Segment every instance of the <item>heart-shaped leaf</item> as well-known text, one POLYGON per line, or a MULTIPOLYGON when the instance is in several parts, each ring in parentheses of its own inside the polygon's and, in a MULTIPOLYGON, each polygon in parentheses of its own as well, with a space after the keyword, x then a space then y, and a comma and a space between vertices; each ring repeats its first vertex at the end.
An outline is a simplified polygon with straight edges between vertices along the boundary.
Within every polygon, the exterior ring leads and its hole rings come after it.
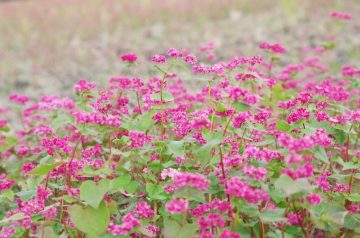
POLYGON ((89 206, 83 207, 80 205, 73 205, 69 207, 68 212, 72 221, 78 229, 87 234, 87 236, 92 238, 99 237, 99 235, 105 231, 108 226, 110 220, 109 217, 109 212, 104 202, 102 202, 98 209, 94 209, 94 208, 89 206))
POLYGON ((87 181, 83 182, 80 188, 80 198, 86 202, 88 204, 94 208, 97 209, 102 200, 104 195, 111 189, 111 184, 109 180, 103 179, 97 185, 95 182, 91 181, 87 181))

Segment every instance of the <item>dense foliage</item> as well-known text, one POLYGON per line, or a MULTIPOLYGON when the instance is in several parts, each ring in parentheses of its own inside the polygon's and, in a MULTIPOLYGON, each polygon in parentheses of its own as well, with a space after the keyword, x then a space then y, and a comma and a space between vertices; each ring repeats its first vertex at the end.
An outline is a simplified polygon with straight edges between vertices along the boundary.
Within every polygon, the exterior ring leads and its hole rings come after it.
MULTIPOLYGON (((294 64, 280 64, 289 52, 283 45, 264 42, 259 46, 265 53, 261 56, 237 56, 227 61, 204 65, 189 51, 170 49, 166 55, 156 55, 151 58, 154 63, 154 77, 146 80, 131 76, 111 78, 107 88, 96 91, 94 83, 81 79, 74 87, 75 99, 46 96, 33 103, 25 96, 13 94, 8 97, 12 105, 1 109, 0 130, 0 193, 1 237, 208 237, 320 237, 355 237, 360 234, 360 188, 359 184, 360 152, 358 145, 360 130, 360 69, 346 65, 339 70, 326 60, 327 55, 335 46, 334 41, 304 52, 309 56, 294 64), (193 78, 193 86, 189 91, 183 84, 182 77, 193 78), (20 122, 12 128, 10 122, 20 122)), ((140 63, 135 53, 128 53, 119 58, 131 68, 140 63)), ((200 49, 210 60, 214 59, 214 44, 208 44, 200 49)), ((350 20, 350 15, 336 12, 331 15, 341 20, 350 20)))

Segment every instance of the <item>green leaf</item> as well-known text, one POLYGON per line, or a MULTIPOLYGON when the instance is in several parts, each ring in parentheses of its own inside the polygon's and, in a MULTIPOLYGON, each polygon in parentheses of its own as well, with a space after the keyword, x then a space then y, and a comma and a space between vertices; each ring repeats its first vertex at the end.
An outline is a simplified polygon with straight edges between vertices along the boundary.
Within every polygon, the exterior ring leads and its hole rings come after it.
POLYGON ((193 223, 192 224, 188 223, 182 226, 174 220, 166 219, 165 218, 163 232, 165 238, 191 238, 195 235, 198 228, 197 224, 193 223))
POLYGON ((201 163, 203 166, 210 162, 211 156, 211 152, 214 147, 220 144, 223 140, 223 138, 216 135, 213 136, 212 139, 208 140, 208 142, 197 150, 196 151, 201 163))
POLYGON ((5 140, 6 140, 6 143, 4 144, 0 144, 0 152, 4 152, 9 148, 10 148, 18 143, 18 139, 17 141, 16 137, 12 136, 7 136, 5 140))
POLYGON ((343 226, 345 221, 345 217, 348 213, 348 211, 343 209, 342 207, 333 207, 335 206, 328 204, 330 205, 326 206, 325 213, 321 215, 321 220, 330 223, 335 224, 341 226, 343 226))
POLYGON ((343 146, 346 139, 346 135, 344 131, 340 129, 334 129, 333 135, 336 141, 339 145, 343 146))
POLYGON ((15 195, 13 191, 9 189, 5 190, 2 192, 2 195, 6 197, 8 200, 13 201, 14 197, 14 195, 15 195))
POLYGON ((110 221, 109 217, 109 213, 105 203, 103 201, 97 209, 89 206, 85 207, 78 205, 73 205, 68 208, 68 212, 72 221, 78 229, 87 234, 87 236, 92 238, 99 237, 106 229, 110 221))
POLYGON ((331 50, 336 47, 336 44, 332 41, 327 41, 323 43, 322 46, 327 50, 331 50))
POLYGON ((283 120, 281 120, 277 122, 275 128, 276 130, 285 131, 289 131, 291 127, 288 123, 287 125, 287 122, 283 120))
MULTIPOLYGON (((142 131, 144 132, 150 129, 154 126, 155 122, 152 118, 155 113, 155 111, 150 111, 138 116, 135 120, 128 120, 124 121, 121 127, 131 131, 132 130, 138 131, 142 131)), ((121 137, 120 141, 119 139, 115 140, 115 143, 126 144, 126 141, 123 140, 129 140, 128 137, 121 137)))
POLYGON ((35 189, 32 190, 23 190, 16 193, 17 196, 21 198, 22 201, 26 201, 33 197, 34 195, 35 197, 36 191, 35 189))
POLYGON ((6 126, 0 127, 0 131, 3 132, 9 132, 10 131, 10 127, 8 125, 4 125, 6 126))
POLYGON ((360 194, 356 193, 352 193, 354 194, 350 194, 347 198, 349 201, 354 202, 360 202, 360 194))
POLYGON ((359 169, 360 165, 358 164, 356 164, 352 162, 346 162, 344 163, 343 164, 343 170, 355 169, 359 169))
POLYGON ((236 110, 237 112, 241 112, 246 111, 251 107, 247 104, 242 103, 242 102, 237 101, 232 104, 232 105, 236 110))
POLYGON ((139 182, 137 181, 132 181, 126 186, 125 190, 129 193, 135 193, 139 185, 139 182))
MULTIPOLYGON (((172 94, 168 92, 164 91, 166 92, 162 92, 162 97, 163 101, 167 102, 170 101, 174 100, 174 98, 172 94)), ((151 99, 154 100, 161 101, 161 94, 159 93, 155 93, 151 95, 151 99)))
POLYGON ((302 192, 308 192, 313 190, 315 188, 314 187, 310 185, 307 179, 300 179, 294 180, 288 176, 286 175, 281 175, 276 181, 274 185, 277 190, 282 190, 285 194, 286 196, 290 196, 297 193, 302 192))
POLYGON ((204 191, 199 190, 195 188, 186 186, 176 190, 173 196, 177 198, 184 198, 188 200, 193 201, 204 202, 205 200, 204 195, 204 191))
POLYGON ((11 237, 14 238, 20 238, 25 237, 23 236, 26 230, 26 229, 22 227, 18 227, 16 230, 15 234, 11 237))
POLYGON ((260 217, 262 222, 265 223, 282 222, 286 221, 288 219, 284 217, 284 215, 285 209, 279 208, 278 209, 270 210, 268 210, 261 212, 260 217))
POLYGON ((350 215, 346 215, 344 221, 344 227, 348 229, 354 229, 358 227, 360 227, 360 222, 359 220, 354 217, 356 216, 350 215))
POLYGON ((324 147, 318 146, 317 145, 313 151, 314 151, 314 156, 322 161, 327 164, 329 163, 329 160, 325 150, 324 147))
POLYGON ((41 164, 37 165, 37 167, 30 171, 28 174, 35 175, 46 175, 52 171, 50 170, 52 170, 63 164, 62 162, 55 162, 57 163, 49 164, 41 164))
POLYGON ((6 223, 10 222, 11 224, 11 222, 23 219, 25 217, 25 213, 21 212, 22 213, 17 213, 11 216, 0 221, 0 225, 2 223, 6 223))
POLYGON ((61 114, 57 116, 51 123, 51 128, 55 131, 59 128, 67 124, 72 122, 71 117, 69 115, 65 114, 61 114))
POLYGON ((106 193, 112 188, 109 180, 103 179, 97 184, 94 182, 89 180, 82 183, 80 187, 80 198, 86 202, 88 204, 94 208, 97 209, 103 198, 106 193))
POLYGON ((52 199, 54 200, 63 200, 68 203, 73 203, 77 201, 78 200, 77 198, 66 195, 65 195, 58 197, 52 199))
POLYGON ((43 228, 45 229, 42 229, 42 237, 51 238, 58 238, 58 237, 55 233, 52 227, 47 227, 49 226, 43 228))
POLYGON ((112 193, 122 190, 125 190, 128 185, 130 184, 131 180, 131 176, 128 174, 124 174, 126 175, 122 175, 115 179, 111 180, 111 189, 108 191, 112 193))
POLYGON ((165 198, 164 194, 165 196, 164 190, 162 185, 157 185, 149 183, 147 184, 146 185, 146 191, 150 199, 158 199, 160 200, 165 198))
POLYGON ((226 107, 223 103, 219 102, 217 102, 217 106, 216 110, 219 112, 225 112, 227 108, 226 107))
POLYGON ((175 155, 176 156, 178 156, 183 157, 184 155, 184 141, 172 141, 170 142, 169 142, 167 146, 168 146, 169 151, 175 155))

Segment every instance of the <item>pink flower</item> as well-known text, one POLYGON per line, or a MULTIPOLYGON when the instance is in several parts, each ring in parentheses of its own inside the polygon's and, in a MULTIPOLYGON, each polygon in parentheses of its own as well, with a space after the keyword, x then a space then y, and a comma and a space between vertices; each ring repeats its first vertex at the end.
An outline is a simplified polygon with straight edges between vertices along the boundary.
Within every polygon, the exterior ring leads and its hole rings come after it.
POLYGON ((142 225, 140 221, 136 218, 134 211, 132 211, 126 215, 122 217, 122 224, 120 225, 114 224, 116 223, 110 222, 110 223, 107 229, 107 233, 108 232, 114 236, 127 235, 136 227, 138 226, 139 227, 142 225))
POLYGON ((244 166, 242 169, 246 175, 246 176, 251 177, 257 180, 264 180, 267 172, 266 168, 261 167, 257 168, 254 167, 250 165, 251 166, 244 166))
POLYGON ((5 119, 0 119, 0 128, 6 127, 4 126, 9 122, 5 119))
POLYGON ((246 121, 251 116, 251 112, 249 111, 245 112, 242 112, 236 115, 233 122, 233 126, 236 128, 240 128, 246 121))
POLYGON ((296 225, 300 224, 303 220, 304 218, 300 215, 293 212, 289 212, 287 215, 289 223, 292 225, 296 225))
POLYGON ((140 202, 136 204, 136 208, 135 211, 141 219, 142 218, 152 219, 155 213, 151 208, 150 205, 145 202, 140 202))
POLYGON ((154 55, 151 60, 153 61, 151 62, 160 63, 166 63, 166 57, 162 55, 154 55))
POLYGON ((215 44, 213 42, 209 42, 205 44, 200 47, 200 51, 202 52, 214 50, 215 48, 215 44))
POLYGON ((270 43, 264 42, 259 45, 260 50, 261 49, 268 50, 274 53, 281 53, 279 54, 286 53, 287 51, 287 50, 279 44, 277 43, 272 44, 270 43))
POLYGON ((345 77, 359 77, 360 79, 360 69, 354 68, 356 67, 348 66, 344 66, 342 69, 342 75, 345 77))
POLYGON ((36 195, 38 199, 42 200, 46 200, 50 197, 52 193, 50 188, 48 188, 46 189, 41 186, 40 185, 37 189, 36 195))
POLYGON ((242 181, 239 177, 233 177, 227 181, 225 192, 227 194, 232 197, 241 198, 239 199, 244 199, 249 203, 255 203, 253 204, 263 201, 268 201, 270 198, 266 191, 260 189, 252 188, 248 182, 246 182, 242 181))
POLYGON ((86 91, 91 91, 91 89, 95 88, 96 85, 94 83, 86 81, 87 80, 80 80, 74 87, 75 92, 80 93, 82 93, 86 91))
POLYGON ((2 175, 0 175, 0 192, 4 190, 9 189, 15 184, 15 181, 13 180, 8 180, 6 179, 6 175, 4 174, 2 175))
POLYGON ((129 138, 131 142, 131 145, 129 145, 133 148, 138 148, 142 147, 146 144, 151 142, 152 138, 153 137, 149 136, 142 132, 133 131, 129 133, 129 138))
POLYGON ((203 145, 207 143, 205 139, 203 137, 201 132, 196 132, 193 134, 193 138, 197 140, 197 142, 201 145, 203 145))
POLYGON ((151 225, 147 226, 145 228, 148 232, 149 230, 149 233, 154 235, 158 233, 160 230, 161 229, 157 226, 151 225))
POLYGON ((181 173, 177 170, 172 168, 167 168, 165 169, 161 172, 161 179, 164 180, 168 177, 172 179, 173 179, 179 174, 181 173))
POLYGON ((322 201, 322 197, 318 194, 312 193, 314 194, 309 194, 306 199, 308 199, 306 200, 310 203, 309 204, 313 205, 317 205, 321 203, 322 201))
POLYGON ((174 190, 179 189, 186 186, 192 187, 196 188, 200 190, 206 190, 209 188, 210 182, 203 174, 198 174, 186 172, 182 172, 182 173, 177 174, 174 179, 173 183, 170 187, 174 190))
POLYGON ((24 105, 25 104, 29 101, 29 97, 25 96, 21 96, 17 94, 12 94, 9 96, 9 100, 12 102, 24 105))
POLYGON ((182 52, 177 50, 177 49, 172 48, 168 50, 167 53, 170 57, 179 58, 183 56, 183 53, 182 52))
POLYGON ((170 213, 172 214, 176 214, 184 212, 187 210, 189 204, 188 201, 187 201, 183 199, 178 199, 174 198, 176 199, 172 199, 170 203, 168 203, 165 205, 165 209, 170 213))
POLYGON ((22 170, 23 168, 22 174, 24 175, 31 171, 32 170, 36 167, 36 164, 35 164, 31 162, 30 163, 24 164, 22 166, 22 170))
POLYGON ((266 125, 267 124, 267 120, 271 117, 271 113, 264 111, 260 111, 259 113, 254 116, 254 119, 257 123, 266 125))
POLYGON ((347 13, 336 11, 334 11, 330 13, 330 16, 337 19, 342 20, 348 20, 352 19, 351 15, 347 13))
POLYGON ((125 54, 124 54, 121 56, 121 60, 125 62, 134 63, 137 59, 138 58, 136 54, 134 53, 127 53, 125 54))
POLYGON ((197 63, 197 58, 193 55, 187 55, 184 59, 185 64, 186 63, 195 64, 197 63))
POLYGON ((286 168, 282 169, 282 173, 285 174, 286 174, 293 179, 306 178, 312 176, 314 172, 314 168, 313 167, 310 163, 307 163, 303 166, 299 166, 295 169, 290 169, 286 168))
POLYGON ((221 215, 219 214, 213 213, 209 213, 206 217, 202 217, 198 220, 198 224, 199 224, 201 230, 204 231, 208 229, 209 228, 216 227, 220 227, 220 228, 225 226, 225 222, 221 215))
POLYGON ((225 229, 224 229, 222 233, 220 234, 219 238, 241 238, 240 234, 238 234, 229 230, 225 229))
POLYGON ((296 122, 302 119, 308 119, 310 115, 310 112, 304 108, 300 107, 302 108, 299 108, 294 111, 292 111, 286 120, 288 124, 290 124, 294 122, 296 122))
POLYGON ((76 119, 76 123, 81 124, 92 124, 105 125, 115 127, 119 127, 121 123, 121 117, 119 116, 106 115, 102 113, 97 112, 93 112, 87 113, 88 112, 78 111, 80 112, 75 112, 74 115, 76 119))

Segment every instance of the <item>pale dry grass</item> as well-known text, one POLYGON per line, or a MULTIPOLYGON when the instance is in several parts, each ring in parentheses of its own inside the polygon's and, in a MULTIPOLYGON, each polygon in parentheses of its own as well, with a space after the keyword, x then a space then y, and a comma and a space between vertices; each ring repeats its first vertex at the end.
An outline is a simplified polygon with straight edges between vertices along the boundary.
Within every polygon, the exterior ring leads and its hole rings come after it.
MULTIPOLYGON (((126 74, 118 58, 119 53, 134 51, 143 59, 148 59, 153 53, 161 53, 170 47, 187 48, 195 50, 202 44, 209 41, 214 41, 221 51, 216 52, 221 59, 238 54, 250 54, 257 53, 257 44, 262 41, 279 41, 294 50, 305 45, 315 45, 324 41, 324 33, 329 30, 328 12, 333 9, 349 11, 356 17, 360 6, 357 0, 340 1, 330 0, 304 1, 288 0, 245 0, 241 1, 231 0, 184 0, 180 1, 170 0, 137 0, 133 1, 121 0, 44 0, 38 1, 27 0, 0 3, 0 95, 6 95, 14 90, 35 97, 45 94, 55 94, 66 95, 71 93, 70 89, 74 82, 84 78, 103 84, 111 76, 126 74)), ((358 57, 357 49, 359 42, 355 36, 360 30, 355 18, 352 25, 345 28, 344 41, 350 41, 344 49, 339 49, 341 54, 350 54, 341 61, 349 61, 354 57, 358 57)), ((148 73, 146 64, 137 68, 137 73, 146 77, 148 73)))

